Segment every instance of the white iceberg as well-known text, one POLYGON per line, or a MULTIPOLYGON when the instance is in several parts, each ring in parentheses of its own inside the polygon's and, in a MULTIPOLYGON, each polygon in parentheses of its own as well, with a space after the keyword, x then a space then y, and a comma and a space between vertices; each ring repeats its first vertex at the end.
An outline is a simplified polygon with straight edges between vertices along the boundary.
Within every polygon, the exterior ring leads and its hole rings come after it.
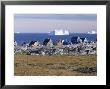
POLYGON ((21 32, 14 32, 18 34, 21 32))
POLYGON ((68 30, 56 29, 55 30, 50 32, 51 35, 69 35, 69 31, 68 30))
POLYGON ((97 32, 93 30, 90 32, 87 33, 89 34, 97 34, 97 32))

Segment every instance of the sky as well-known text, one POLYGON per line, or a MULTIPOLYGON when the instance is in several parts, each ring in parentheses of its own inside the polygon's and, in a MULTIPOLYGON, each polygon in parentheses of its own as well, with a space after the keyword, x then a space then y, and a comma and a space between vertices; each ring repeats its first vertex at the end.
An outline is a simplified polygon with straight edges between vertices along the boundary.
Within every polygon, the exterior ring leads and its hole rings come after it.
POLYGON ((14 17, 14 32, 27 33, 47 33, 51 31, 54 31, 56 29, 60 29, 67 30, 71 33, 85 33, 93 31, 96 31, 97 33, 97 14, 15 14, 14 17))

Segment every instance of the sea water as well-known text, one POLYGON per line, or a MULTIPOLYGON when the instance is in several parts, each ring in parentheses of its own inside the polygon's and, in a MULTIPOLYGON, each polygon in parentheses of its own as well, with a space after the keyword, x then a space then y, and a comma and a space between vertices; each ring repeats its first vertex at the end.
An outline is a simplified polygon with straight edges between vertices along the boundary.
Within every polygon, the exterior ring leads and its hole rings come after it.
POLYGON ((46 33, 21 33, 17 34, 19 33, 14 33, 14 39, 18 44, 22 44, 24 42, 28 43, 32 41, 39 41, 41 43, 47 38, 53 39, 51 40, 54 41, 59 41, 60 39, 63 40, 71 41, 71 39, 74 35, 75 37, 78 36, 82 38, 85 38, 89 41, 96 41, 97 37, 97 34, 90 34, 80 33, 76 33, 68 35, 50 35, 46 33))

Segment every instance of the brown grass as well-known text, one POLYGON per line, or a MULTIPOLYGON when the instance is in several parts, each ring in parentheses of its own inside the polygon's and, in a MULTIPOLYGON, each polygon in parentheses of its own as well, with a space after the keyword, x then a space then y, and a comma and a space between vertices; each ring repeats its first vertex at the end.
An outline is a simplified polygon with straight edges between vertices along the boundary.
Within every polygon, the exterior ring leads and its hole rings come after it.
POLYGON ((15 76, 96 76, 97 74, 96 72, 88 73, 84 73, 76 71, 75 70, 79 68, 86 67, 96 67, 97 65, 96 57, 98 57, 94 55, 82 56, 40 56, 24 55, 15 55, 14 66, 14 72, 15 76))

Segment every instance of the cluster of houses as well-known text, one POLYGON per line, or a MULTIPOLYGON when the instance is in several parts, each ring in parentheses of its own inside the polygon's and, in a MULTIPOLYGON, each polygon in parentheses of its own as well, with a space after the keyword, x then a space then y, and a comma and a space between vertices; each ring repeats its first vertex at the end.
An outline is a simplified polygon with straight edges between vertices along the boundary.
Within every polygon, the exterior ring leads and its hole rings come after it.
POLYGON ((91 42, 93 41, 89 42, 86 38, 75 37, 73 37, 72 36, 71 41, 63 40, 61 40, 54 42, 49 38, 47 38, 43 41, 42 45, 39 41, 32 41, 29 43, 23 42, 22 45, 18 45, 16 41, 14 41, 14 52, 15 54, 19 54, 34 55, 43 55, 43 56, 47 55, 51 56, 52 55, 96 55, 97 53, 97 42, 91 42))

